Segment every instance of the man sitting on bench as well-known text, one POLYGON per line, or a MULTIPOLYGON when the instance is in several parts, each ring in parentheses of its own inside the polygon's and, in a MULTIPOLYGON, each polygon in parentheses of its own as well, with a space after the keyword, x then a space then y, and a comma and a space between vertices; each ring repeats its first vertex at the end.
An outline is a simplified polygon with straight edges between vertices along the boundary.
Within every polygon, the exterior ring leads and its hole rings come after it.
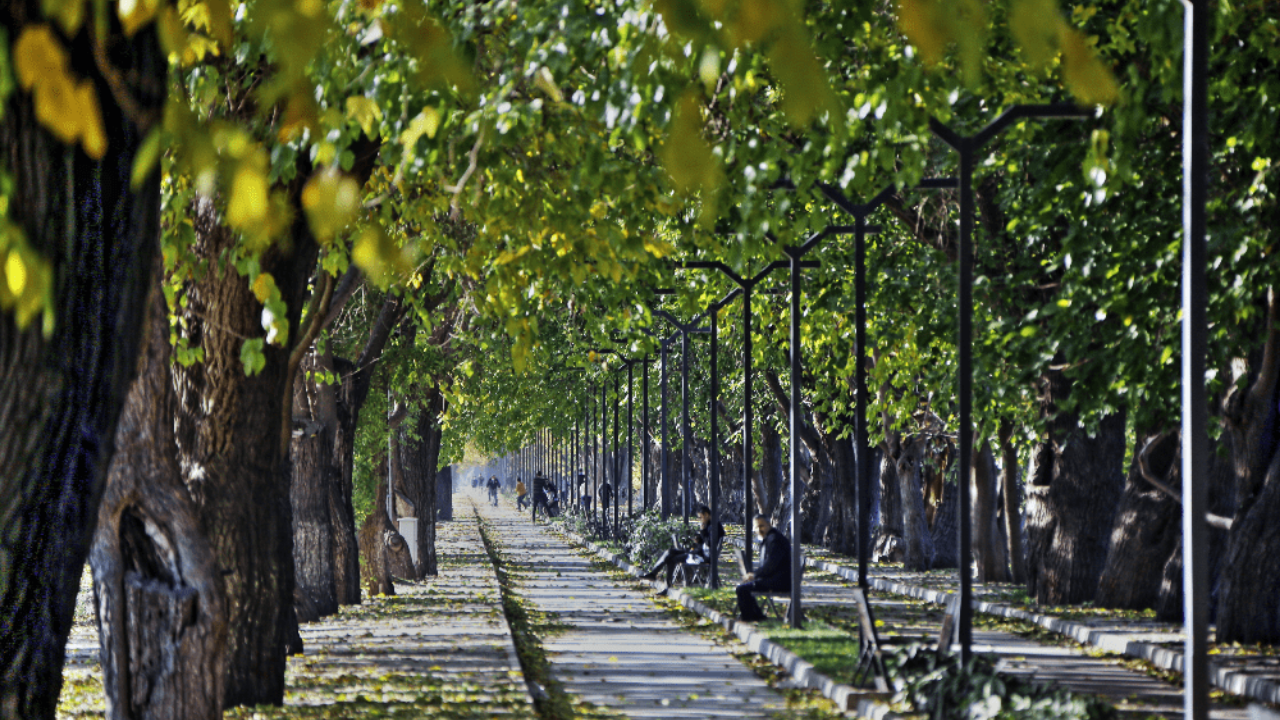
POLYGON ((746 575, 743 582, 736 587, 736 592, 741 621, 756 622, 766 619, 752 593, 757 592, 785 592, 791 589, 791 571, 790 544, 788 538, 770 524, 766 518, 758 515, 755 518, 755 529, 762 542, 759 562, 754 572, 746 575))
POLYGON ((664 596, 672 583, 675 568, 685 562, 699 563, 710 561, 716 542, 721 541, 724 536, 724 527, 719 521, 714 524, 714 535, 712 531, 712 516, 710 508, 701 503, 696 510, 701 526, 689 549, 673 547, 665 551, 651 571, 640 577, 651 581, 656 579, 659 572, 665 569, 666 588, 658 593, 664 596))

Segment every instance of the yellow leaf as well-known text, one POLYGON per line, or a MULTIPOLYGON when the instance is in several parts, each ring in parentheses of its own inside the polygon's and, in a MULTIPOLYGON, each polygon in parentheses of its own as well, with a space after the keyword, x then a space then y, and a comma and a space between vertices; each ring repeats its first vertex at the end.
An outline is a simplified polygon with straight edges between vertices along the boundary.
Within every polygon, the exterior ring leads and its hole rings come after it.
MULTIPOLYGON (((770 66, 778 77, 784 89, 782 108, 792 127, 800 128, 807 126, 821 108, 836 110, 836 101, 827 80, 826 73, 798 28, 794 28, 783 34, 771 47, 769 54, 770 66)), ((839 113, 831 112, 832 119, 838 121, 839 113)))
POLYGON ((105 153, 107 142, 100 108, 93 83, 86 80, 81 82, 76 91, 76 103, 78 110, 81 139, 84 150, 87 155, 95 160, 100 160, 105 153))
POLYGON ((559 103, 563 102, 563 95, 558 87, 550 70, 545 66, 541 66, 534 74, 534 84, 555 102, 559 103))
POLYGON ((56 19, 68 37, 75 37, 84 19, 85 0, 42 0, 42 8, 46 16, 56 19))
POLYGON ((158 30, 161 46, 167 54, 172 55, 176 53, 180 54, 187 44, 188 34, 176 10, 172 6, 167 6, 161 12, 161 16, 158 25, 158 30))
POLYGON ((70 77, 66 74, 58 73, 49 76, 38 85, 35 94, 35 106, 37 119, 61 141, 68 144, 75 143, 81 134, 81 119, 78 106, 78 94, 70 77))
POLYGON ((1058 10, 1053 0, 1016 0, 1012 3, 1009 13, 1009 24, 1011 32, 1025 55, 1028 63, 1034 67, 1041 67, 1050 61, 1056 53, 1056 43, 1062 23, 1058 10))
POLYGON ((1075 29, 1064 29, 1061 40, 1064 59, 1064 79, 1068 88, 1081 103, 1088 105, 1111 105, 1119 99, 1119 88, 1111 72, 1096 56, 1088 44, 1084 35, 1075 29))
POLYGON ((251 287, 252 291, 259 302, 265 303, 274 296, 278 295, 278 289, 273 277, 270 273, 262 272, 253 281, 251 287))
POLYGON ((898 0, 898 15, 899 27, 909 40, 920 52, 922 58, 926 64, 933 65, 939 63, 943 58, 950 37, 944 25, 942 9, 938 0, 898 0))
POLYGON ((314 236, 322 243, 328 243, 352 221, 360 210, 360 189, 355 180, 333 169, 328 169, 317 173, 308 181, 302 192, 301 200, 314 236))
POLYGON ((27 272, 25 263, 19 253, 15 251, 10 251, 5 261, 4 268, 8 289, 11 294, 16 297, 22 296, 27 284, 27 272))
POLYGON ((372 138, 377 136, 376 123, 384 117, 376 101, 362 96, 349 96, 346 101, 346 112, 348 119, 356 121, 360 126, 366 135, 372 138))
POLYGON ((385 289, 393 280, 398 260, 399 252, 393 240, 389 238, 379 225, 372 224, 365 228, 356 241, 352 251, 352 259, 378 287, 385 289))
POLYGON ((48 80, 54 77, 65 77, 67 71, 68 59, 66 52, 48 25, 43 24, 25 27, 13 47, 13 60, 19 84, 24 90, 31 90, 38 81, 48 80))
POLYGON ((785 21, 784 10, 776 0, 742 0, 739 5, 731 23, 728 27, 730 37, 737 45, 760 41, 785 21))
POLYGON ((412 148, 424 133, 429 138, 434 138, 438 130, 441 119, 439 111, 432 107, 427 106, 410 123, 409 127, 400 135, 400 142, 407 148, 412 148))
POLYGON ((675 189, 682 193, 690 193, 701 188, 711 189, 719 185, 720 169, 708 143, 701 137, 701 111, 696 91, 690 90, 685 93, 678 102, 677 108, 670 132, 662 151, 663 164, 671 178, 675 189))
POLYGON ((117 12, 126 36, 132 36, 138 30, 152 21, 161 6, 159 0, 120 0, 117 7, 117 12))
POLYGON ((310 130, 315 134, 318 122, 318 106, 307 92, 295 92, 290 94, 282 117, 277 135, 278 140, 283 143, 291 142, 300 138, 305 130, 310 130))
POLYGON ((266 174, 252 161, 242 161, 235 172, 227 210, 227 222, 233 227, 240 229, 248 229, 265 221, 268 209, 268 184, 266 174))
POLYGON ((223 47, 230 48, 232 43, 232 20, 230 4, 229 0, 205 0, 208 14, 208 30, 223 47))

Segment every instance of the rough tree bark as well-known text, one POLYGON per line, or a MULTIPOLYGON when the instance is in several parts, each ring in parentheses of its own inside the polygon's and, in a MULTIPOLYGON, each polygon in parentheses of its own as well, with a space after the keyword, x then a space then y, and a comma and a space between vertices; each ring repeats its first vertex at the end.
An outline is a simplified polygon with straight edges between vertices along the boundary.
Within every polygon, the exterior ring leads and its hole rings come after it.
MULTIPOLYGON (((246 376, 239 354, 243 338, 263 337, 262 307, 244 278, 233 272, 221 272, 185 283, 186 307, 180 310, 182 329, 191 346, 205 349, 205 361, 175 370, 179 409, 176 435, 184 478, 199 512, 201 528, 211 542, 225 578, 230 628, 225 705, 279 704, 283 701, 285 657, 293 617, 294 577, 288 459, 280 442, 281 417, 292 408, 284 402, 288 349, 265 345, 266 364, 258 374, 246 376)), ((290 310, 290 327, 298 327, 299 308, 317 252, 307 233, 294 232, 292 257, 277 245, 263 254, 262 269, 272 273, 290 310)), ((197 238, 191 250, 213 264, 237 242, 208 198, 196 199, 192 212, 197 238)))
POLYGON ((318 359, 312 352, 301 367, 304 376, 295 382, 292 412, 296 428, 291 443, 291 466, 290 497, 292 512, 293 554, 296 581, 295 592, 295 608, 300 622, 310 622, 338 611, 338 603, 335 572, 337 565, 334 545, 335 527, 331 513, 331 500, 339 481, 338 468, 334 463, 333 432, 336 421, 336 407, 322 408, 321 384, 307 374, 321 369, 318 359))
POLYGON ((1058 371, 1050 371, 1044 384, 1043 413, 1049 418, 1045 437, 1034 450, 1027 505, 1028 542, 1027 555, 1028 593, 1040 603, 1053 605, 1076 604, 1093 600, 1106 559, 1112 521, 1123 491, 1124 415, 1116 413, 1102 420, 1096 437, 1089 437, 1073 414, 1056 411, 1056 405, 1068 394, 1071 382, 1058 371))
POLYGON ((974 501, 972 511, 973 551, 979 582, 1005 582, 1009 581, 1008 557, 997 520, 997 482, 993 455, 990 443, 986 440, 973 456, 971 475, 971 496, 974 501))
POLYGON ((895 468, 902 511, 903 537, 903 561, 905 569, 914 571, 930 569, 933 565, 935 552, 933 539, 926 518, 921 477, 922 456, 925 448, 924 442, 913 437, 900 441, 895 468))
POLYGON ((415 573, 408 545, 391 523, 387 509, 387 484, 382 481, 377 489, 375 510, 367 516, 359 531, 359 545, 362 558, 361 579, 370 595, 395 595, 393 577, 410 578, 415 573))
POLYGON ((224 656, 227 630, 221 578, 207 539, 202 534, 177 462, 172 423, 176 407, 169 364, 170 351, 168 309, 160 289, 160 265, 157 260, 147 324, 149 328, 136 379, 131 388, 117 430, 117 450, 111 462, 90 557, 93 574, 107 719, 221 718, 222 714, 224 656))
MULTIPOLYGON (((330 488, 329 506, 331 522, 333 526, 333 560, 336 599, 340 605, 358 604, 361 600, 359 550, 354 517, 353 484, 355 432, 355 402, 354 383, 345 381, 338 385, 322 388, 319 395, 331 394, 335 407, 335 420, 333 425, 332 462, 338 469, 336 484, 330 488)), ((355 374, 356 366, 348 361, 330 357, 333 371, 341 378, 348 378, 355 374)))
POLYGON ((1002 420, 998 433, 1002 460, 1001 481, 1005 528, 1012 579, 1013 583, 1022 584, 1026 583, 1025 557, 1022 542, 1022 491, 1018 476, 1018 458, 1017 449, 1012 441, 1013 425, 1009 420, 1002 420))
POLYGON ((770 520, 771 524, 775 525, 782 521, 781 510, 784 481, 781 436, 774 423, 775 417, 771 415, 760 418, 761 443, 760 469, 753 473, 754 493, 757 514, 770 520))
MULTIPOLYGON (((62 670, 75 600, 114 444, 116 425, 135 367, 160 214, 159 171, 153 169, 136 189, 129 184, 136 154, 164 102, 168 66, 152 25, 127 38, 109 12, 103 65, 115 69, 140 115, 124 114, 94 60, 89 21, 77 36, 65 41, 72 72, 96 88, 108 151, 99 162, 57 140, 37 122, 32 94, 18 89, 7 97, 0 129, 0 167, 12 179, 7 217, 53 268, 52 332, 45 336, 39 318, 22 330, 9 312, 0 313, 0 718, 53 718, 62 682, 62 670)), ((0 25, 13 43, 27 22, 44 22, 41 2, 30 0, 0 6, 0 25)))
POLYGON ((442 433, 440 418, 444 409, 443 393, 437 388, 432 388, 423 393, 417 404, 416 426, 410 429, 402 425, 399 445, 402 451, 403 469, 401 490, 417 510, 416 537, 405 539, 418 547, 414 577, 418 578, 438 574, 435 551, 435 532, 437 471, 442 433))
POLYGON ((1272 287, 1267 296, 1265 345, 1247 392, 1232 391, 1223 401, 1224 419, 1230 437, 1236 482, 1235 509, 1221 574, 1217 636, 1219 642, 1239 642, 1280 643, 1280 591, 1280 523, 1275 522, 1280 513, 1280 360, 1280 294, 1272 287))
POLYGON ((1132 609, 1154 608, 1159 600, 1164 569, 1181 537, 1181 505, 1173 497, 1154 486, 1141 475, 1140 458, 1145 451, 1149 470, 1172 487, 1178 487, 1180 482, 1177 463, 1179 435, 1173 432, 1154 437, 1140 431, 1136 436, 1133 458, 1112 532, 1108 557, 1099 581, 1096 604, 1101 607, 1132 609))

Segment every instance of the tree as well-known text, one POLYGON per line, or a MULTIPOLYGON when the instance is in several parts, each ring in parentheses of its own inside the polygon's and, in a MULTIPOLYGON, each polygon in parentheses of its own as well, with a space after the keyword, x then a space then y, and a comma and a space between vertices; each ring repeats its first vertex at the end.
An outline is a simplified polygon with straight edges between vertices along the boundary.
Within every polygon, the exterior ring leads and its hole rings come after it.
POLYGON ((18 88, 7 63, 0 66, 0 253, 6 257, 0 278, 0 346, 6 348, 0 367, 0 416, 5 417, 0 440, 0 618, 0 718, 53 718, 72 611, 114 444, 115 429, 135 367, 160 213, 159 173, 145 160, 145 145, 165 98, 165 61, 153 29, 126 34, 118 19, 108 12, 98 24, 73 13, 45 21, 42 10, 48 3, 8 3, 0 12, 0 57, 12 58, 18 88), (59 100, 73 104, 64 113, 59 100))
POLYGON ((151 299, 146 312, 146 334, 137 377, 131 385, 116 433, 117 449, 111 461, 90 554, 108 718, 220 718, 222 714, 225 651, 228 631, 222 578, 206 536, 199 529, 196 513, 178 465, 173 423, 176 401, 172 382, 168 308, 160 289, 161 263, 157 257, 152 275, 151 299))

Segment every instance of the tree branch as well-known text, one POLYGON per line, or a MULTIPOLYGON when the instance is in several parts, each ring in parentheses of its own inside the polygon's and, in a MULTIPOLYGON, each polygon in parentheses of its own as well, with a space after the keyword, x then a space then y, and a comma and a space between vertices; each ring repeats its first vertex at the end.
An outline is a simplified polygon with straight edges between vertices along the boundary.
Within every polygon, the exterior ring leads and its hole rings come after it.
MULTIPOLYGON (((1138 456, 1138 466, 1140 473, 1145 480, 1181 505, 1182 501, 1181 494, 1153 474, 1149 465, 1149 454, 1163 436, 1157 436, 1148 441, 1138 456)), ((1224 530, 1230 530, 1233 523, 1232 519, 1210 512, 1206 512, 1205 517, 1206 522, 1212 527, 1224 530)), ((1172 462, 1175 467, 1179 460, 1181 452, 1180 444, 1172 462)))
MULTIPOLYGON (((284 395, 284 407, 288 408, 292 407, 293 393, 298 368, 303 358, 318 335, 322 324, 321 317, 327 313, 335 284, 334 278, 321 270, 320 274, 322 286, 313 293, 306 317, 306 322, 288 359, 284 395)), ((287 455, 292 433, 292 414, 284 413, 282 419, 282 426, 280 439, 282 451, 287 455)))

